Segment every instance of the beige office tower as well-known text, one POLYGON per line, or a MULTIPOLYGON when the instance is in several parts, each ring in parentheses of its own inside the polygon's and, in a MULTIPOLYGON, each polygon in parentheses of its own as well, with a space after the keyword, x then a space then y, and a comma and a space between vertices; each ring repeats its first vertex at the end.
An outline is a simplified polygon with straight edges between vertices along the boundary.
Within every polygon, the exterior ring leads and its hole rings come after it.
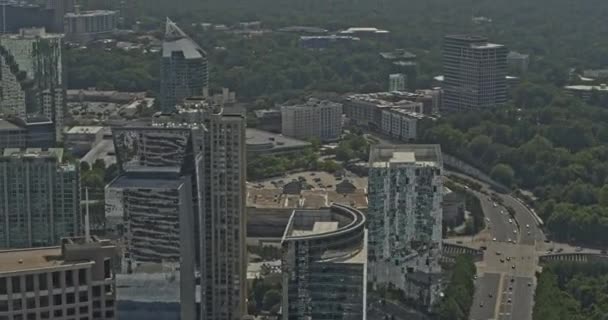
POLYGON ((115 277, 112 271, 113 260, 116 255, 116 247, 107 241, 102 241, 95 238, 65 238, 60 247, 35 248, 16 250, 0 251, 0 319, 46 319, 61 320, 65 319, 88 320, 92 319, 107 320, 117 319, 116 308, 115 277))

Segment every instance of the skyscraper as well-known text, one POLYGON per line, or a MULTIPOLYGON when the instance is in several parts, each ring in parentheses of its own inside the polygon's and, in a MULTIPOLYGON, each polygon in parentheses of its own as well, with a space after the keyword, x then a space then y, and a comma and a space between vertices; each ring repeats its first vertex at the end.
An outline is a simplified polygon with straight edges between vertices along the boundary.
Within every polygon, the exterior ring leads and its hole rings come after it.
POLYGON ((64 116, 66 105, 65 88, 62 59, 62 43, 63 35, 57 34, 48 34, 42 29, 22 29, 19 34, 4 35, 0 37, 0 113, 17 116, 27 122, 27 118, 31 116, 43 116, 52 121, 55 127, 55 141, 62 141, 64 116))
POLYGON ((488 42, 486 38, 477 36, 465 35, 449 35, 444 38, 443 58, 444 78, 444 90, 445 94, 444 103, 445 110, 449 112, 455 112, 471 110, 482 110, 502 105, 507 101, 507 84, 505 78, 507 74, 507 58, 508 51, 505 46, 488 42))
POLYGON ((165 29, 165 37, 163 44, 160 76, 161 86, 161 94, 160 101, 161 111, 167 113, 173 112, 178 104, 181 104, 185 98, 203 95, 204 88, 208 87, 207 54, 173 22, 167 18, 165 29))
POLYGON ((406 296, 417 301, 422 305, 431 305, 439 295, 439 276, 441 269, 439 265, 442 234, 442 160, 439 145, 401 145, 397 146, 374 146, 370 152, 368 224, 368 281, 375 291, 383 287, 392 287, 402 291, 406 296))
POLYGON ((50 149, 46 152, 39 149, 14 149, 6 148, 0 160, 0 248, 18 248, 57 245, 61 237, 76 236, 81 234, 79 169, 75 164, 64 162, 62 149, 50 149))

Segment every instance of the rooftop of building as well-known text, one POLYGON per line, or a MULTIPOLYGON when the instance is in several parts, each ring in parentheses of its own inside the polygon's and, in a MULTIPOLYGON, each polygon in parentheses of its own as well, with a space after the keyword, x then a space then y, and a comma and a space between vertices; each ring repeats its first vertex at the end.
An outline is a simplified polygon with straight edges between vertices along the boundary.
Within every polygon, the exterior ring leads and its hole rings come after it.
POLYGON ((7 130, 5 131, 12 130, 26 130, 26 129, 20 126, 15 123, 8 120, 0 119, 0 130, 7 130))
POLYGON ((309 142, 284 136, 280 134, 276 134, 271 132, 260 130, 252 128, 246 128, 246 145, 252 147, 268 145, 269 149, 276 150, 288 148, 304 148, 312 144, 309 142))
POLYGON ((444 37, 447 39, 451 39, 464 41, 479 42, 487 42, 487 37, 477 35, 465 34, 451 34, 444 37))
POLYGON ((182 39, 164 41, 162 46, 163 46, 162 52, 163 58, 170 58, 174 52, 182 52, 185 59, 203 59, 207 54, 192 40, 188 38, 180 38, 182 39))
POLYGON ((414 92, 416 93, 401 91, 388 91, 386 92, 380 92, 364 94, 352 94, 345 97, 346 101, 359 102, 365 102, 374 104, 378 107, 391 108, 399 107, 404 108, 412 108, 418 103, 412 100, 426 94, 421 92, 414 92))
POLYGON ((325 106, 334 107, 340 107, 343 105, 329 100, 323 100, 315 98, 309 98, 306 102, 297 104, 291 105, 282 106, 282 109, 291 109, 304 108, 308 108, 327 107, 325 106))
POLYGON ((260 118, 268 116, 280 116, 281 112, 281 110, 279 109, 261 109, 257 110, 254 110, 254 113, 257 118, 260 118))
POLYGON ((66 18, 83 17, 101 16, 106 15, 113 15, 117 14, 117 11, 109 10, 91 10, 87 11, 75 12, 66 13, 65 16, 66 18))
POLYGON ((48 39, 59 39, 64 37, 64 34, 48 33, 46 32, 45 28, 21 28, 17 34, 5 34, 0 36, 0 39, 17 39, 15 40, 24 39, 35 39, 39 38, 48 39))
POLYGON ((88 264, 93 263, 89 260, 74 260, 68 259, 70 250, 74 249, 77 250, 84 248, 90 248, 110 246, 109 242, 92 237, 89 241, 84 241, 84 238, 80 238, 64 239, 64 246, 37 248, 33 248, 10 250, 4 250, 0 251, 0 274, 52 268, 63 266, 71 266, 81 264, 88 264))
POLYGON ((351 207, 340 205, 332 205, 331 207, 317 210, 297 209, 293 211, 285 230, 283 241, 311 239, 325 237, 342 233, 357 228, 364 227, 366 219, 363 213, 351 207))
POLYGON ((390 108, 392 109, 385 110, 385 111, 409 117, 415 119, 421 119, 425 118, 425 115, 420 113, 416 112, 406 109, 394 108, 390 108))
POLYGON ((63 149, 59 148, 50 148, 45 150, 38 148, 29 148, 25 149, 13 148, 5 148, 3 154, 4 157, 23 158, 56 158, 60 163, 63 156, 63 149))
POLYGON ((74 126, 67 131, 67 134, 96 134, 104 130, 104 126, 74 126))
POLYGON ((368 202, 365 190, 358 189, 351 193, 341 194, 334 190, 304 190, 299 194, 285 194, 282 189, 265 188, 261 189, 255 188, 247 188, 247 206, 258 208, 293 208, 316 209, 329 207, 333 203, 346 205, 358 208, 367 208, 368 202))
POLYGON ((385 52, 381 52, 380 55, 382 58, 390 60, 411 60, 416 59, 417 56, 415 54, 405 50, 406 49, 396 49, 396 50, 385 52))
POLYGON ((339 32, 342 34, 365 33, 383 34, 387 34, 391 32, 390 31, 376 28, 374 27, 351 27, 347 29, 339 32))
POLYGON ((489 49, 502 48, 505 46, 501 44, 491 43, 484 43, 482 44, 472 44, 471 47, 475 49, 489 49))
POLYGON ((442 166, 442 159, 440 146, 438 145, 410 144, 405 144, 401 145, 390 146, 380 145, 376 145, 371 147, 369 161, 371 167, 384 167, 396 163, 412 163, 426 165, 442 166))
POLYGON ((600 91, 608 91, 608 86, 605 84, 602 84, 598 85, 573 85, 565 86, 564 88, 568 90, 581 91, 591 91, 595 90, 600 91))
POLYGON ((510 51, 507 56, 507 58, 512 59, 524 59, 529 58, 529 54, 524 54, 514 51, 510 51))
POLYGON ((300 39, 303 40, 323 39, 332 40, 348 40, 357 41, 361 40, 357 37, 350 36, 330 35, 317 35, 313 36, 301 36, 300 39))

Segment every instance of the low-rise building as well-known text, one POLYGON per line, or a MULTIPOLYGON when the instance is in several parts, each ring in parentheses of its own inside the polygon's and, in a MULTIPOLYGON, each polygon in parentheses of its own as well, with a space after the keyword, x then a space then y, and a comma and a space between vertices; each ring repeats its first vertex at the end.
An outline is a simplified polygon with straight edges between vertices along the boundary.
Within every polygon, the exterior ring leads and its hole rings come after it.
POLYGON ((395 91, 405 91, 406 87, 407 77, 407 75, 399 73, 395 74, 390 74, 389 77, 389 87, 388 91, 390 92, 395 91))
POLYGON ((340 138, 342 130, 342 104, 329 101, 310 98, 306 103, 282 107, 282 133, 286 136, 304 140, 313 139, 317 138, 322 141, 334 141, 340 138))
POLYGON ((365 215, 359 211, 348 206, 334 205, 328 209, 316 210, 294 210, 287 225, 281 243, 283 255, 282 259, 283 291, 282 305, 283 319, 295 320, 318 319, 365 319, 367 284, 366 274, 367 260, 365 215))
POLYGON ((246 131, 246 145, 248 158, 250 158, 261 155, 285 155, 294 154, 302 151, 311 146, 311 143, 304 141, 269 132, 256 129, 248 128, 246 131))
POLYGON ((117 319, 115 275, 112 270, 113 261, 116 256, 116 247, 109 242, 92 238, 65 238, 60 247, 49 247, 43 248, 0 251, 0 319, 52 319, 56 320, 71 319, 101 319, 108 320, 117 319))
POLYGON ((527 72, 529 64, 529 56, 528 54, 524 54, 514 51, 510 51, 507 55, 507 63, 509 67, 517 71, 522 74, 526 72, 527 72))
POLYGON ((425 102, 429 105, 427 109, 432 108, 434 102, 433 98, 423 93, 413 93, 397 91, 391 92, 382 92, 366 94, 354 94, 346 96, 344 100, 344 112, 346 116, 352 124, 373 130, 382 131, 382 114, 384 110, 398 109, 416 113, 425 113, 425 102), (417 101, 422 99, 427 99, 418 103, 417 101))
POLYGON ((259 129, 276 133, 280 133, 282 128, 281 125, 281 110, 277 109, 264 109, 260 110, 254 110, 254 116, 256 120, 256 128, 259 129))
POLYGON ((96 146, 100 142, 102 141, 104 133, 104 128, 100 126, 75 126, 68 130, 65 134, 65 146, 70 150, 72 154, 80 155, 84 154, 96 146))
POLYGON ((362 38, 362 37, 375 38, 382 38, 390 36, 390 31, 376 28, 372 27, 350 27, 349 29, 343 30, 338 33, 340 35, 347 35, 354 36, 362 38))
POLYGON ((564 88, 567 94, 580 98, 585 101, 590 101, 594 95, 606 95, 608 92, 608 86, 605 84, 601 84, 599 85, 573 85, 565 86, 564 88))

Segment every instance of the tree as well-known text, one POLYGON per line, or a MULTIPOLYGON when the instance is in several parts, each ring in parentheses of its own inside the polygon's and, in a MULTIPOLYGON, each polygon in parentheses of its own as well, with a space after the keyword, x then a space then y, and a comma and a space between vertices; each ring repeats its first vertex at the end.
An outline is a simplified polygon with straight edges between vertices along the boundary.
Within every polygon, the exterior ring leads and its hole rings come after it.
POLYGON ((80 170, 83 171, 89 171, 91 169, 89 163, 85 161, 81 161, 83 162, 80 162, 80 170))
POLYGON ((503 184, 508 187, 509 187, 513 184, 514 180, 514 171, 509 165, 500 163, 493 167, 491 171, 490 176, 495 180, 503 184))
POLYGON ((281 292, 275 289, 272 289, 267 291, 264 295, 262 305, 264 310, 270 310, 275 306, 281 302, 281 292))
POLYGON ((491 138, 485 135, 479 135, 474 138, 469 144, 468 148, 470 149, 474 156, 479 157, 481 157, 486 151, 491 144, 492 142, 491 138))

